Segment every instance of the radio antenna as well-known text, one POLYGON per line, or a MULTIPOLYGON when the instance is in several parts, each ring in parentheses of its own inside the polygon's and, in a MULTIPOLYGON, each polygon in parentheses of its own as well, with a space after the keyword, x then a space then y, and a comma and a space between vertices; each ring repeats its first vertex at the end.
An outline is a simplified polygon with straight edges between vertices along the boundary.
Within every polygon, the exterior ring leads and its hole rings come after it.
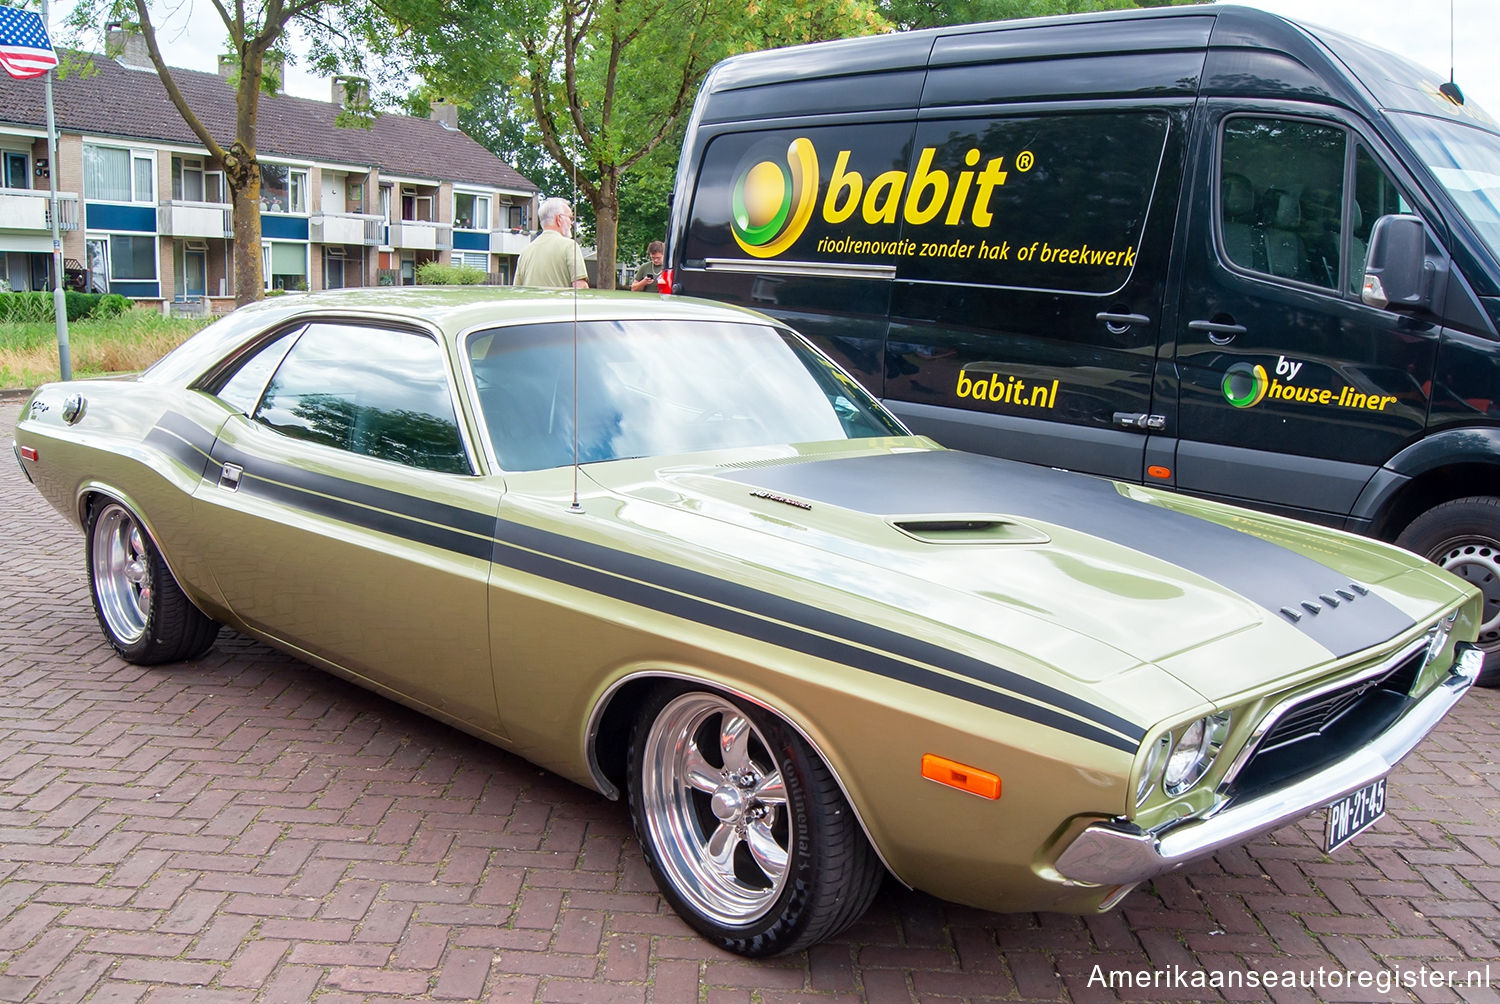
MULTIPOLYGON (((579 491, 580 472, 579 455, 579 431, 578 427, 579 409, 578 379, 579 361, 578 316, 578 289, 575 282, 570 282, 573 311, 572 338, 572 396, 573 410, 572 425, 573 469, 573 488, 572 501, 568 512, 582 515, 585 511, 581 505, 579 491)), ((572 193, 571 211, 576 213, 577 203, 577 157, 573 156, 571 165, 572 193)), ((579 250, 576 240, 576 218, 569 216, 574 225, 569 235, 575 246, 575 254, 579 250)))
POLYGON ((1455 36, 1455 29, 1454 8, 1456 0, 1450 0, 1450 77, 1449 81, 1440 85, 1439 92, 1446 98, 1455 104, 1460 106, 1464 105, 1464 96, 1455 81, 1455 60, 1454 56, 1455 36))

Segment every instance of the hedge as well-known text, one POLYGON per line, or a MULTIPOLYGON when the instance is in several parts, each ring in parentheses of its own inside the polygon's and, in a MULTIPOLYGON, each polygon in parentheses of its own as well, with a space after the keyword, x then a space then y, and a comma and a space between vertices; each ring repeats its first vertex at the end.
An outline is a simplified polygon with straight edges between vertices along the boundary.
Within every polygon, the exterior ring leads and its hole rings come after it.
MULTIPOLYGON (((0 322, 25 323, 43 323, 54 320, 55 315, 52 292, 44 291, 0 292, 0 322)), ((117 294, 96 294, 68 291, 64 293, 67 318, 70 322, 86 318, 100 319, 118 316, 131 308, 131 302, 127 297, 117 294)))

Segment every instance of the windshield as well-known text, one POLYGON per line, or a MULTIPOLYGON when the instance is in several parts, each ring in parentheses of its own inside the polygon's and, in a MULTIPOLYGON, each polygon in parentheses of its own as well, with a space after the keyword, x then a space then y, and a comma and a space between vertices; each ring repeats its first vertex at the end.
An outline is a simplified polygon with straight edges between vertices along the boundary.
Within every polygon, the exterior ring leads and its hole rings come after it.
MULTIPOLYGON (((577 326, 578 458, 581 463, 717 449, 906 434, 899 424, 857 385, 799 339, 766 325, 693 321, 581 321, 577 326)), ((473 333, 467 341, 467 353, 485 425, 501 467, 508 471, 533 471, 573 463, 574 323, 566 322, 512 326, 473 333)))
POLYGON ((1467 125, 1411 113, 1394 113, 1392 118, 1404 136, 1471 223, 1494 257, 1500 258, 1500 135, 1467 125))

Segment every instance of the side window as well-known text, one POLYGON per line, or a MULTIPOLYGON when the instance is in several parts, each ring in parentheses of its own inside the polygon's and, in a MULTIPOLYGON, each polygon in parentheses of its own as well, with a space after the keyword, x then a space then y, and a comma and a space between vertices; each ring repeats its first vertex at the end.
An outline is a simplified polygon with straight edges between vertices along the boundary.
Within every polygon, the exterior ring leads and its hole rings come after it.
POLYGON ((262 347, 248 358, 213 391, 220 399, 247 416, 252 414, 269 379, 294 341, 299 328, 281 335, 262 347))
POLYGON ((1223 250, 1231 263, 1252 271, 1337 290, 1343 261, 1342 225, 1343 221, 1346 133, 1342 128, 1303 120, 1239 117, 1227 121, 1222 139, 1218 213, 1223 250))
POLYGON ((1402 196, 1394 183, 1362 145, 1357 147, 1355 166, 1354 197, 1350 212, 1351 241, 1349 290, 1356 294, 1360 291, 1371 229, 1378 218, 1385 215, 1415 212, 1412 205, 1402 196))
POLYGON ((308 327, 280 364, 252 418, 285 435, 384 460, 433 471, 466 474, 471 472, 458 427, 442 354, 435 340, 420 333, 333 323, 314 323, 308 327))
POLYGON ((900 278, 1097 294, 1116 292, 1128 282, 1140 247, 1169 132, 1171 119, 1160 113, 1111 112, 922 122, 917 128, 915 164, 907 181, 903 218, 908 224, 898 270, 900 278))

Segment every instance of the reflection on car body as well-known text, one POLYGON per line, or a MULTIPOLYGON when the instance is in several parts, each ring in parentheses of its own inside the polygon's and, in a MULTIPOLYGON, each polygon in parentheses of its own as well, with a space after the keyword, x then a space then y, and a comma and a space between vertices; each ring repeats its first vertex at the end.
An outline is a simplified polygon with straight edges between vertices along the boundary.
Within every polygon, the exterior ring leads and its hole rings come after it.
POLYGON ((55 384, 37 390, 16 429, 16 456, 39 490, 86 534, 93 603, 106 636, 128 661, 154 663, 197 657, 226 623, 612 796, 626 793, 646 856, 665 897, 693 928, 731 951, 763 956, 832 936, 863 913, 885 872, 936 895, 988 908, 1090 911, 1113 905, 1136 883, 1339 800, 1337 843, 1373 821, 1385 776, 1465 692, 1477 667, 1478 592, 1418 558, 1380 543, 1148 489, 947 450, 907 432, 847 375, 792 332, 755 313, 687 300, 476 289, 325 293, 245 307, 202 332, 135 381, 55 384))

